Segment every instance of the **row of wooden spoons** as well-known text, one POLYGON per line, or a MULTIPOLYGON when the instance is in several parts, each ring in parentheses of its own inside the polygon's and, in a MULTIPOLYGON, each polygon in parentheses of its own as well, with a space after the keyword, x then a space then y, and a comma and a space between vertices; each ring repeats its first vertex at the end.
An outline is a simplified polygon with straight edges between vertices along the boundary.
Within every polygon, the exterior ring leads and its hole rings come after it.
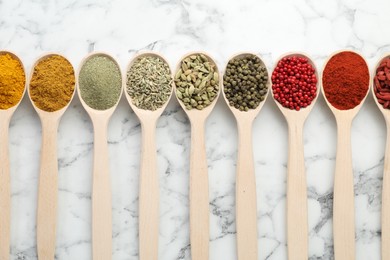
MULTIPOLYGON (((289 130, 289 145, 287 195, 287 221, 288 253, 289 259, 308 259, 307 191, 303 149, 303 127, 306 119, 314 105, 315 99, 311 105, 298 111, 288 109, 276 102, 287 121, 289 130)), ((239 139, 237 163, 236 192, 236 215, 238 260, 257 260, 257 219, 255 175, 252 146, 252 123, 265 102, 263 102, 255 109, 244 112, 229 106, 237 122, 239 139)), ((142 150, 140 176, 139 203, 139 254, 141 260, 154 260, 158 258, 159 200, 159 190, 155 139, 156 123, 168 103, 154 111, 140 109, 133 104, 129 95, 124 91, 126 97, 130 105, 140 120, 142 128, 142 150)), ((338 136, 334 194, 334 226, 335 258, 340 260, 354 259, 354 203, 353 178, 350 136, 351 123, 364 101, 351 110, 338 110, 327 102, 337 121, 338 136)), ((111 193, 107 139, 107 128, 109 120, 119 101, 112 107, 106 110, 98 110, 88 107, 77 90, 82 104, 90 116, 94 126, 94 153, 92 207, 92 237, 93 259, 110 260, 112 252, 111 241, 112 236, 111 193)), ((37 227, 37 247, 39 259, 54 259, 56 234, 58 176, 57 153, 57 136, 58 124, 68 106, 54 112, 45 112, 33 104, 42 122, 42 136, 41 163, 39 185, 37 227)), ((209 192, 204 132, 205 123, 216 102, 217 98, 209 106, 202 110, 189 110, 179 101, 191 121, 190 208, 190 234, 192 259, 198 260, 209 259, 209 192)), ((1 170, 0 175, 0 205, 2 212, 0 220, 0 259, 9 259, 10 216, 10 182, 8 152, 8 128, 11 117, 17 106, 0 111, 1 144, 0 149, 1 170)), ((389 164, 386 156, 383 183, 382 251, 384 259, 390 257, 390 197, 389 164)), ((389 135, 390 112, 377 103, 386 120, 389 135)), ((150 52, 137 55, 129 64, 128 69, 137 58, 147 55, 155 55, 166 61, 160 54, 150 52)), ((283 56, 299 56, 307 58, 315 69, 315 63, 305 54, 295 53, 283 56)), ((108 54, 94 53, 89 55, 82 61, 81 66, 94 55, 102 55, 113 60, 108 54)), ((270 90, 271 84, 270 76, 267 85, 270 90)), ((123 75, 122 86, 127 81, 123 75)), ((321 90, 317 86, 317 98, 321 90)), ((223 83, 221 79, 219 84, 223 89, 223 83)), ((390 149, 388 139, 386 149, 390 149)), ((211 57, 203 53, 212 62, 211 57)), ((316 77, 320 78, 316 69, 316 77)), ((227 98, 223 95, 228 104, 227 98)))

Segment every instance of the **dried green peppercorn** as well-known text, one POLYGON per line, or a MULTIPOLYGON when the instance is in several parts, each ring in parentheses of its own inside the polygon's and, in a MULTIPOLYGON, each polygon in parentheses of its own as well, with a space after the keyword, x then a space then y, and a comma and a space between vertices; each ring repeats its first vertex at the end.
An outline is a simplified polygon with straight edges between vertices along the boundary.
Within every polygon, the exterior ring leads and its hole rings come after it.
POLYGON ((228 62, 225 73, 223 78, 224 90, 225 95, 230 105, 241 111, 248 111, 257 108, 262 101, 264 100, 268 90, 267 81, 268 83, 268 73, 262 61, 256 55, 248 54, 240 56, 234 58, 228 62))
POLYGON ((202 54, 194 54, 184 58, 181 62, 181 66, 176 73, 175 77, 176 91, 176 96, 184 105, 186 109, 190 110, 194 108, 200 110, 201 110, 210 105, 218 95, 219 87, 219 76, 216 68, 214 62, 210 61, 208 57, 202 54))

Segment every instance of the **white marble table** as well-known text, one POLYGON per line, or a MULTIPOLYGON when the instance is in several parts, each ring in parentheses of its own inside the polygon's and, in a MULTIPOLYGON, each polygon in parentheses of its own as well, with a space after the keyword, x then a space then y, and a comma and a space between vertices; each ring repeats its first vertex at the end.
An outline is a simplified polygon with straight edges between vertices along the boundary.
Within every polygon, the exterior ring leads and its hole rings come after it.
MULTIPOLYGON (((390 2, 385 0, 305 1, 206 1, 142 0, 126 1, 4 1, 0 2, 0 49, 7 49, 17 52, 29 71, 36 58, 44 52, 51 51, 63 53, 77 69, 82 58, 92 50, 108 52, 117 58, 123 68, 138 50, 151 49, 165 55, 173 68, 183 54, 189 51, 202 50, 209 52, 221 67, 225 65, 230 56, 239 51, 252 51, 262 56, 270 69, 274 61, 285 52, 303 51, 311 55, 320 69, 327 56, 336 50, 347 48, 359 51, 367 58, 372 69, 381 55, 390 51, 389 14, 390 2)), ((58 152, 59 160, 59 210, 56 260, 91 260, 91 187, 93 136, 91 122, 76 96, 63 118, 59 128, 58 152)), ((258 205, 259 259, 281 260, 286 259, 285 201, 287 148, 287 124, 273 101, 269 98, 254 124, 253 136, 258 205)), ((161 189, 160 260, 190 259, 188 208, 188 190, 190 129, 189 120, 173 99, 158 124, 157 136, 158 162, 161 189)), ((380 221, 383 160, 386 135, 384 121, 370 95, 353 123, 352 131, 353 163, 355 178, 356 240, 357 260, 380 259, 380 221)), ((113 195, 113 260, 138 259, 138 189, 141 133, 139 122, 123 97, 109 125, 109 145, 113 195)), ((206 142, 209 168, 210 190, 210 260, 236 260, 235 235, 235 169, 237 150, 237 131, 234 119, 223 100, 219 100, 206 125, 206 142)), ((35 223, 41 132, 39 119, 26 96, 12 119, 10 130, 10 152, 12 183, 12 259, 25 260, 36 259, 35 223)), ((307 169, 309 218, 309 259, 333 259, 332 220, 332 189, 336 147, 336 128, 334 118, 321 96, 307 121, 304 131, 305 160, 307 169)))

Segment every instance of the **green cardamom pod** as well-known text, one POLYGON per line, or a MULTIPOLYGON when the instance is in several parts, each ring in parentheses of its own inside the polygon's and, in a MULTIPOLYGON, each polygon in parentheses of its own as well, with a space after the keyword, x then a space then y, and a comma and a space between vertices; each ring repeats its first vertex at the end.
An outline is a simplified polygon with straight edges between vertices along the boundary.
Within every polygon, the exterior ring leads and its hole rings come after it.
POLYGON ((177 97, 181 100, 183 97, 182 98, 182 94, 178 89, 176 92, 177 97))
POLYGON ((190 86, 188 92, 191 97, 192 95, 193 94, 195 89, 194 85, 190 84, 190 86))
POLYGON ((182 73, 182 69, 179 69, 176 74, 175 77, 175 79, 179 79, 182 73))
POLYGON ((219 81, 219 77, 217 72, 214 72, 213 79, 216 83, 217 82, 219 81))
POLYGON ((187 65, 185 65, 187 64, 183 62, 181 67, 182 69, 182 71, 187 71, 188 69, 187 65))

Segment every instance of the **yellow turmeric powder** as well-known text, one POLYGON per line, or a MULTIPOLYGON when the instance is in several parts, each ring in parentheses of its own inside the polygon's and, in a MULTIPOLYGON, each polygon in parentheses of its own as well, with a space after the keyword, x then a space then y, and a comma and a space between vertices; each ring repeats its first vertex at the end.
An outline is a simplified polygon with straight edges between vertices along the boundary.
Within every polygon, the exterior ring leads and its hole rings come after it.
POLYGON ((25 87, 25 83, 26 79, 24 69, 21 63, 17 58, 10 54, 6 52, 1 52, 0 55, 0 109, 4 110, 12 107, 19 103, 23 95, 25 87))
POLYGON ((47 55, 35 65, 30 83, 29 92, 31 99, 38 108, 45 111, 50 112, 56 111, 66 106, 70 101, 73 95, 75 87, 75 76, 73 67, 67 59, 59 55, 47 55))

